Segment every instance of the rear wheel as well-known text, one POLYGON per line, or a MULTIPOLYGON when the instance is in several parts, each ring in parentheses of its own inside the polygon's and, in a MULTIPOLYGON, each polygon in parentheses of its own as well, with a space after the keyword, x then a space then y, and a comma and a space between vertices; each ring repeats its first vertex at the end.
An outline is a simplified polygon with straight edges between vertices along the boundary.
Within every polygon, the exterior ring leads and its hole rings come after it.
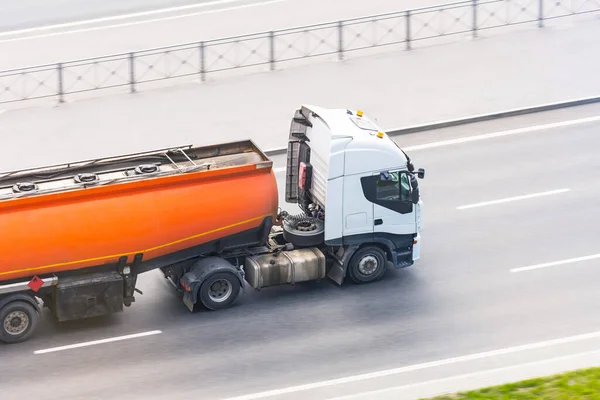
POLYGON ((4 306, 0 311, 0 341, 9 344, 22 342, 28 339, 34 331, 38 321, 38 313, 32 305, 25 301, 13 301, 4 306))
POLYGON ((218 310, 227 308, 233 305, 239 295, 241 287, 238 277, 234 274, 229 272, 218 272, 208 277, 202 284, 200 288, 199 295, 200 300, 205 307, 210 310, 218 310))
POLYGON ((376 246, 367 246, 358 250, 351 258, 348 268, 348 273, 353 282, 359 284, 372 282, 381 278, 386 268, 387 259, 383 250, 376 246))

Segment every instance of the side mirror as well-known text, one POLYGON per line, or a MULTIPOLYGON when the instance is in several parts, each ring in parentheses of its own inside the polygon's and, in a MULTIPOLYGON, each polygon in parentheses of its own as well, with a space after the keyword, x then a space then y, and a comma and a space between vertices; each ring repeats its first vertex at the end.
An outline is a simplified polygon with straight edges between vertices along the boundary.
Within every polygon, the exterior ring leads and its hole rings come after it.
POLYGON ((410 191, 410 195, 411 201, 413 204, 417 204, 420 198, 420 196, 418 184, 417 180, 414 175, 410 175, 410 184, 411 182, 410 191))
POLYGON ((418 171, 417 175, 420 179, 424 179, 425 174, 425 170, 423 168, 419 168, 418 171))

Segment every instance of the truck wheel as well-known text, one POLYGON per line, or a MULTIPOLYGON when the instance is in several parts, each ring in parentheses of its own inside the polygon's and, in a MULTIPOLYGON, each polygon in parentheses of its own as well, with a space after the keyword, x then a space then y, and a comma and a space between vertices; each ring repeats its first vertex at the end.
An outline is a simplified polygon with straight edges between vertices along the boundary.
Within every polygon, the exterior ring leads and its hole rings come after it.
POLYGON ((351 258, 348 268, 348 273, 351 279, 357 284, 373 282, 381 277, 385 271, 387 259, 385 254, 378 246, 367 246, 358 250, 351 258))
POLYGON ((220 272, 212 275, 204 281, 199 291, 199 296, 200 300, 205 307, 210 310, 218 310, 230 307, 236 300, 240 292, 241 286, 237 276, 229 272, 220 272))
POLYGON ((38 313, 32 305, 24 301, 14 301, 4 306, 0 311, 0 341, 9 344, 22 342, 28 339, 34 331, 37 325, 38 319, 38 313))

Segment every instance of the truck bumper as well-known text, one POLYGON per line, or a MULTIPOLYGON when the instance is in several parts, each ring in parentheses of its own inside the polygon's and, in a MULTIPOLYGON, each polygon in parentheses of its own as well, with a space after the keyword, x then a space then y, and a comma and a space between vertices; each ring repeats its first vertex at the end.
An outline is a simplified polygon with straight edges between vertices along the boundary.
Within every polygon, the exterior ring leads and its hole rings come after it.
POLYGON ((420 258, 420 247, 421 237, 419 233, 413 238, 413 243, 411 249, 406 249, 406 247, 399 249, 391 250, 391 264, 394 269, 405 268, 413 265, 415 261, 420 258))

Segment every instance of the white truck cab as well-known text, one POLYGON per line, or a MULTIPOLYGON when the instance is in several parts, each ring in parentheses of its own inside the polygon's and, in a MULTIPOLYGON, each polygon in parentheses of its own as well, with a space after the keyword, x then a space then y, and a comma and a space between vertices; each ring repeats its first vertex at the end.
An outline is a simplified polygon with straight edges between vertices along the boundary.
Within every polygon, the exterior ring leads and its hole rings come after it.
MULTIPOLYGON (((313 216, 322 216, 324 223, 324 241, 337 262, 327 275, 339 284, 348 273, 354 281, 367 282, 379 278, 383 272, 372 263, 383 262, 382 257, 396 268, 411 266, 420 256, 422 202, 419 195, 419 188, 411 160, 400 147, 360 110, 329 109, 305 105, 298 109, 291 124, 288 151, 286 190, 286 202, 297 203, 304 212, 313 216)), ((424 170, 420 168, 416 175, 420 178, 424 178, 424 170)))

